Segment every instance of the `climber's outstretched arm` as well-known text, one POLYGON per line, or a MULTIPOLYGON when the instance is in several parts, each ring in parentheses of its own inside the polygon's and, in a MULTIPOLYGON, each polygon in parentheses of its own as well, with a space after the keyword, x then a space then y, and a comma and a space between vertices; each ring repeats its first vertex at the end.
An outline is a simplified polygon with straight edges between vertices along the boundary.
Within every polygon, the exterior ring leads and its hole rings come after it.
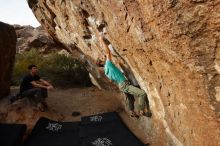
POLYGON ((100 35, 100 42, 102 47, 104 47, 106 54, 107 59, 111 61, 112 61, 112 55, 110 50, 107 45, 103 39, 102 35, 101 37, 100 35))

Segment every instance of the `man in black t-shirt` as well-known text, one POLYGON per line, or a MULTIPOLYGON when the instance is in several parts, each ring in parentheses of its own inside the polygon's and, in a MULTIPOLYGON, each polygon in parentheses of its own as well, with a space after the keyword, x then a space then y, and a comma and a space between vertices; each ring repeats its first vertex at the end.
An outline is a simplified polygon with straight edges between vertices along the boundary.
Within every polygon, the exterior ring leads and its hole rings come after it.
POLYGON ((25 75, 21 83, 20 88, 20 95, 23 97, 33 98, 38 104, 38 108, 42 111, 46 111, 45 110, 47 107, 47 103, 46 105, 45 99, 48 95, 47 94, 47 90, 50 90, 54 88, 50 83, 42 79, 38 76, 38 72, 37 67, 36 65, 30 65, 28 66, 29 72, 29 74, 25 75))

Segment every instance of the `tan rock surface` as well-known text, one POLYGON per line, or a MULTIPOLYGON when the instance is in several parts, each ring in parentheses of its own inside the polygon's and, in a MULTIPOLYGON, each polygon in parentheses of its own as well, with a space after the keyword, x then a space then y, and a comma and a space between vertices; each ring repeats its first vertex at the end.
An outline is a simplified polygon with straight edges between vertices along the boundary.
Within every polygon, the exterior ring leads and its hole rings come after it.
POLYGON ((144 118, 139 122, 143 127, 151 140, 152 145, 186 145, 193 146, 197 145, 212 146, 216 146, 220 145, 220 78, 219 74, 220 70, 219 63, 220 65, 220 34, 219 30, 220 26, 220 5, 219 0, 213 0, 211 1, 203 0, 117 0, 29 0, 29 4, 37 18, 45 29, 49 32, 51 36, 65 45, 70 50, 77 48, 84 54, 89 63, 92 67, 93 75, 98 76, 97 69, 94 64, 95 59, 103 53, 98 41, 99 32, 108 31, 107 39, 113 47, 114 60, 120 62, 127 75, 135 81, 134 76, 139 84, 148 93, 153 116, 151 120, 144 118))

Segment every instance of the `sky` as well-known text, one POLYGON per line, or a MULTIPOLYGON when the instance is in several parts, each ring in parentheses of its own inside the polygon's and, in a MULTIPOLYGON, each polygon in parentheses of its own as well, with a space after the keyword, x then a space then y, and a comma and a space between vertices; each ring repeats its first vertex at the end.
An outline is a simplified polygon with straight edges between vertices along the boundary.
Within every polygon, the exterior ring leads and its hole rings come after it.
POLYGON ((26 25, 30 25, 36 27, 40 25, 39 23, 32 12, 28 5, 26 0, 0 0, 0 21, 5 22, 3 23, 13 24, 26 25))

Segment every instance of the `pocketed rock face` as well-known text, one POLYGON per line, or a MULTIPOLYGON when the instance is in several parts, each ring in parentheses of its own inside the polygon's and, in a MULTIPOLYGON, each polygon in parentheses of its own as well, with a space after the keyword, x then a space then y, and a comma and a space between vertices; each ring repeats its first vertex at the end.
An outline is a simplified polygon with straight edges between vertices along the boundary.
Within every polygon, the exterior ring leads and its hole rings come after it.
POLYGON ((11 74, 14 62, 14 60, 16 49, 16 43, 17 39, 16 38, 16 34, 14 29, 13 26, 0 22, 0 61, 0 99, 8 95, 10 90, 10 82, 11 74))
POLYGON ((85 54, 85 57, 93 68, 93 73, 99 76, 96 68, 94 64, 96 58, 105 52, 98 43, 99 33, 107 31, 107 38, 114 57, 114 61, 119 62, 129 79, 134 82, 138 81, 139 85, 147 92, 153 116, 150 120, 146 118, 142 118, 138 121, 148 135, 151 145, 182 145, 195 146, 193 145, 215 146, 220 145, 220 42, 220 4, 218 0, 207 1, 205 0, 29 0, 29 5, 44 28, 49 32, 52 37, 65 45, 70 50, 77 48, 85 54))

